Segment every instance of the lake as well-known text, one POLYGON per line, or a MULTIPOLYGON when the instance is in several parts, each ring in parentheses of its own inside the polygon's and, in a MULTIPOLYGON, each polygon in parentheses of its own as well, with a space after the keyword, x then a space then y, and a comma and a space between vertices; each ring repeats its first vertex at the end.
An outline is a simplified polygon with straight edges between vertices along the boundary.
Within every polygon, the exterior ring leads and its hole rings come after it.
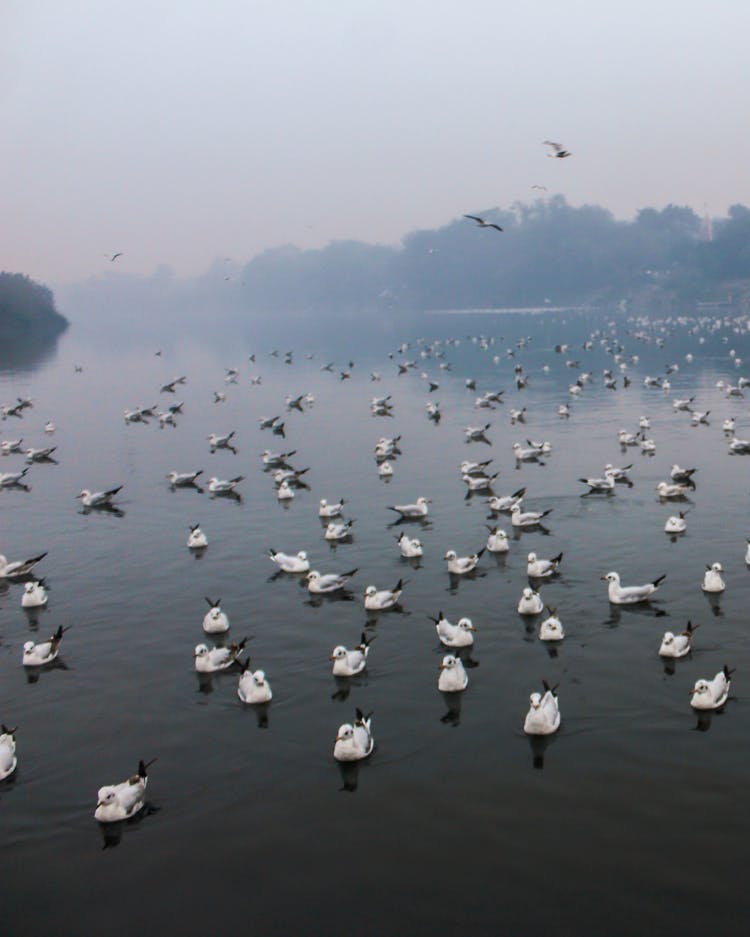
MULTIPOLYGON (((715 382, 750 374, 747 324, 674 321, 654 329, 624 317, 533 316, 431 317, 367 340, 343 331, 328 354, 323 339, 287 333, 276 346, 247 334, 118 342, 73 326, 40 361, 5 362, 0 375, 0 404, 30 395, 35 406, 0 424, 0 438, 56 447, 56 464, 33 465, 28 490, 0 490, 0 550, 14 560, 49 551, 39 568, 51 591, 47 609, 33 615, 20 608, 21 583, 0 585, 0 720, 17 728, 19 768, 0 788, 2 931, 10 935, 212 934, 247 928, 264 935, 602 934, 700 934, 722 922, 745 922, 744 863, 750 825, 740 800, 749 776, 750 576, 745 561, 750 460, 729 455, 721 421, 735 415, 738 436, 750 436, 747 400, 726 398, 715 382), (507 556, 484 555, 474 576, 452 580, 442 556, 450 547, 465 555, 484 546, 490 517, 484 496, 467 497, 457 466, 464 458, 492 458, 499 495, 526 486, 526 510, 552 509, 544 530, 512 535, 509 515, 498 518, 511 537, 507 556), (253 666, 265 670, 275 697, 260 711, 237 698, 238 668, 206 679, 193 671, 193 646, 203 641, 204 596, 221 597, 234 641, 248 635, 253 666), (516 611, 531 549, 544 558, 564 552, 560 576, 540 586, 543 599, 558 609, 567 638, 552 649, 516 611), (429 617, 442 610, 453 622, 465 614, 478 626, 466 692, 451 700, 436 690, 442 650, 429 617), (153 757, 146 810, 134 821, 105 829, 93 820, 97 788, 123 779, 153 757), (267 549, 306 552, 321 573, 358 569, 347 599, 312 600, 297 576, 274 575, 267 549), (332 759, 334 737, 359 707, 372 712, 376 752, 358 767, 343 769, 332 759), (532 742, 521 731, 529 697, 546 680, 557 684, 563 727, 545 743, 532 742), (399 557, 392 506, 421 496, 433 499, 427 523, 407 525, 425 544, 419 567, 399 557), (310 486, 283 507, 258 455, 264 448, 298 451, 292 460, 310 486), (724 712, 697 720, 688 690, 726 665, 738 668, 724 712), (164 475, 174 468, 227 478, 242 474, 241 501, 169 488, 164 475), (601 576, 613 569, 632 585, 668 574, 654 601, 632 608, 610 606, 601 576), (347 682, 332 678, 328 657, 335 644, 355 645, 365 627, 374 639, 365 673, 347 682), (43 639, 61 625, 69 626, 57 664, 33 675, 20 665, 23 642, 43 639), (325 540, 316 505, 321 498, 347 500, 346 516, 355 520, 352 542, 331 547, 325 540), (695 491, 682 506, 660 502, 654 489, 674 463, 697 468, 695 491), (632 465, 633 488, 618 486, 615 495, 585 497, 579 477, 600 475, 606 462, 632 465), (667 668, 657 654, 663 631, 682 631, 689 619, 700 625, 691 656, 667 668), (124 422, 124 408, 185 400, 176 428, 124 422), (365 586, 389 587, 405 579, 401 611, 366 615, 361 599, 365 586), (316 400, 303 411, 286 413, 286 439, 259 430, 259 417, 285 413, 284 396, 311 392, 316 400), (632 385, 607 391, 601 378, 615 337, 622 343, 632 385), (76 493, 122 485, 119 514, 82 511, 76 493), (401 453, 389 482, 379 479, 372 451, 378 437, 401 435, 401 453), (636 430, 641 414, 651 417, 655 456, 617 445, 618 429, 636 430), (510 445, 528 438, 552 442, 545 464, 516 465, 510 445), (574 358, 595 376, 563 420, 556 413, 578 371, 564 363, 574 358), (706 563, 723 564, 727 591, 711 601, 699 588, 706 563), (697 427, 671 401, 692 396, 711 422, 697 427), (662 528, 676 508, 689 509, 687 533, 672 540, 662 528), (200 522, 210 542, 202 556, 186 549, 189 525, 200 522), (237 452, 208 450, 207 435, 235 430, 237 452), (505 404, 492 411, 474 409, 476 394, 503 388, 505 404), (370 416, 369 397, 392 394, 393 417, 370 416), (463 427, 488 422, 490 444, 464 442, 463 427), (642 383, 677 362, 669 393, 642 383), (188 381, 174 395, 158 393, 161 384, 183 373, 188 381), (438 425, 426 418, 426 401, 439 400, 443 415, 438 425), (511 426, 508 409, 524 405, 528 422, 511 426), (515 363, 530 376, 526 390, 514 389, 515 363), (461 339, 420 356, 433 337, 461 339), (596 328, 606 337, 585 351, 581 343, 596 328), (224 385, 226 367, 238 367, 239 383, 224 385), (418 366, 397 377, 397 362, 406 357, 418 366), (485 348, 467 336, 481 333, 496 340, 485 348), (355 362, 349 381, 338 377, 350 358, 355 362), (422 371, 441 385, 430 395, 422 371)), ((0 459, 0 472, 24 464, 13 454, 0 459)))

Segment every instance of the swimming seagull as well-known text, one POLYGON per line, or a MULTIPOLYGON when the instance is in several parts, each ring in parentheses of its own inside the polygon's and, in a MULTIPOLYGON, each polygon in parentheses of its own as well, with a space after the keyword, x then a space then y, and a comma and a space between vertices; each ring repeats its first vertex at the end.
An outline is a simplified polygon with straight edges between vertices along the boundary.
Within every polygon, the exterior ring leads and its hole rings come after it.
POLYGON ((237 644, 231 644, 225 647, 215 647, 210 649, 204 644, 200 644, 195 647, 194 654, 195 670, 202 673, 210 673, 227 669, 238 660, 249 638, 245 637, 237 644))
POLYGON ((418 538, 410 538, 403 530, 400 535, 396 539, 402 556, 406 558, 417 558, 423 556, 423 548, 421 542, 418 538))
POLYGON ((349 677, 359 674, 365 669, 370 645, 375 638, 368 638, 364 632, 361 635, 360 644, 350 650, 341 644, 334 648, 329 658, 333 663, 332 672, 334 676, 349 677))
POLYGON ((704 592, 709 593, 720 593, 724 591, 726 586, 721 574, 723 570, 721 563, 716 562, 711 565, 706 565, 706 569, 701 587, 704 592))
POLYGON ((373 585, 368 585, 364 593, 363 599, 365 609, 371 611, 384 611, 395 607, 398 603, 402 593, 404 582, 400 578, 395 587, 391 590, 379 590, 373 585))
POLYGON ((429 510, 428 506, 432 501, 420 495, 414 504, 409 504, 389 506, 387 509, 400 513, 402 519, 415 519, 427 516, 429 510))
POLYGON ((211 634, 216 633, 223 633, 229 630, 229 621, 227 615, 221 610, 221 598, 215 601, 205 596, 205 600, 209 607, 209 610, 204 617, 202 624, 204 632, 211 634))
POLYGON ((530 578, 546 578, 556 574, 564 554, 561 552, 556 556, 549 559, 538 559, 535 553, 531 552, 527 558, 527 576, 530 578))
POLYGON ((228 480, 219 479, 216 477, 211 477, 208 481, 208 489, 210 493, 217 495, 225 495, 235 493, 235 489, 240 482, 244 480, 244 476, 240 475, 228 480))
POLYGON ((366 717, 358 707, 356 711, 356 720, 354 724, 344 724, 340 726, 334 743, 333 757, 338 761, 346 762, 360 760, 369 756, 374 748, 374 740, 371 728, 371 720, 373 713, 366 714, 366 717))
POLYGON ((239 679, 238 688, 238 695, 243 703, 255 705, 269 702, 272 698, 272 691, 263 670, 250 671, 250 658, 242 666, 242 672, 239 679))
POLYGON ((357 573, 358 569, 356 568, 341 574, 322 574, 315 570, 308 572, 306 578, 309 592, 313 594, 326 594, 334 592, 344 588, 352 577, 357 573))
POLYGON ((524 724, 524 732, 529 735, 550 735, 558 730, 560 723, 559 705, 556 693, 557 686, 551 687, 543 680, 544 694, 534 693, 530 694, 530 708, 526 716, 524 724))
POLYGON ((673 515, 668 518, 665 524, 664 529, 665 532, 671 534, 677 534, 685 532, 686 528, 686 522, 684 518, 688 512, 678 512, 678 515, 673 515))
POLYGON ((60 626, 54 634, 45 641, 34 644, 33 640, 25 642, 23 646, 23 655, 22 662, 24 667, 33 667, 42 666, 51 662, 58 656, 59 648, 64 632, 70 629, 60 626))
POLYGON ((352 527, 355 520, 354 519, 344 522, 330 521, 327 525, 324 532, 324 539, 331 541, 338 541, 343 540, 350 536, 352 532, 352 527))
POLYGON ((547 611, 549 612, 549 616, 541 622, 539 629, 539 639, 546 642, 554 642, 563 640, 565 636, 564 630, 561 621, 557 615, 557 610, 552 607, 547 607, 547 611))
POLYGON ((15 486, 24 487, 22 481, 22 480, 30 469, 27 467, 19 472, 8 472, 0 473, 0 488, 5 487, 10 488, 15 486))
POLYGON ((447 562, 449 572, 453 575, 463 575, 472 572, 476 567, 481 557, 487 548, 484 547, 476 553, 471 555, 459 557, 454 550, 448 550, 444 557, 447 562))
POLYGON ((677 483, 692 483, 692 477, 697 470, 697 468, 683 469, 678 464, 674 464, 670 471, 670 475, 673 481, 677 483))
POLYGON ((499 528, 486 525, 489 532, 486 545, 486 549, 490 552, 495 553, 505 553, 509 552, 509 546, 508 537, 505 531, 499 528))
POLYGON ((439 672, 438 689, 442 692, 460 692, 466 689, 468 682, 468 677, 461 659, 451 654, 444 656, 439 667, 439 672))
POLYGON ((692 486, 684 484, 668 484, 665 480, 658 483, 655 489, 658 493, 660 498, 665 499, 682 498, 689 494, 692 490, 692 486))
POLYGON ((176 471, 172 471, 166 475, 172 487, 176 487, 195 486, 197 478, 203 473, 203 469, 198 471, 181 473, 176 471))
POLYGON ((525 587, 519 600, 517 608, 518 614, 523 615, 536 615, 543 611, 544 604, 539 594, 529 587, 525 587))
POLYGON ((207 438, 210 444, 211 448, 231 448, 231 441, 235 434, 235 430, 228 434, 222 435, 211 433, 207 438))
POLYGON ((691 697, 691 706, 696 709, 703 710, 716 710, 722 707, 727 701, 731 683, 731 676, 734 670, 724 665, 722 671, 718 672, 712 680, 700 679, 695 683, 694 688, 690 691, 691 697))
POLYGON ((542 512, 522 512, 520 503, 516 501, 511 508, 511 522, 514 527, 530 527, 539 524, 543 518, 549 515, 553 509, 549 509, 542 512))
POLYGON ((526 492, 526 488, 524 487, 509 495, 499 496, 494 496, 488 499, 488 503, 492 511, 497 513, 502 512, 510 512, 516 504, 520 504, 526 492))
POLYGON ((493 228, 501 232, 503 231, 503 228, 496 224, 487 222, 480 217, 465 214, 463 217, 472 220, 476 222, 478 227, 483 228, 493 228))
POLYGON ((659 656, 667 658, 681 658, 689 654, 692 648, 692 637, 694 632, 700 625, 694 625, 688 620, 686 630, 678 634, 674 634, 669 631, 665 632, 659 650, 659 656))
POLYGON ((653 582, 638 586, 622 587, 620 583, 620 575, 616 572, 609 572, 606 576, 602 576, 600 580, 608 582, 608 594, 609 602, 613 604, 633 604, 649 600, 666 577, 666 574, 656 578, 653 582))
POLYGON ((474 635, 477 629, 469 618, 463 617, 454 625, 445 616, 441 610, 436 618, 429 617, 435 624, 437 635, 442 644, 449 647, 466 647, 474 644, 474 635))
POLYGON ((47 554, 46 552, 42 554, 23 561, 8 561, 4 555, 0 554, 0 579, 5 578, 20 578, 30 573, 35 565, 45 558, 47 554))
POLYGON ((320 518, 331 518, 340 515, 346 500, 342 498, 339 502, 329 504, 326 499, 320 499, 318 514, 320 518))
POLYGON ((0 726, 0 780, 4 780, 10 776, 16 769, 17 765, 16 746, 16 742, 15 738, 16 728, 9 728, 2 723, 0 726))
POLYGON ((300 551, 295 555, 291 555, 276 551, 271 548, 268 552, 270 558, 282 571, 290 573, 300 573, 309 571, 310 566, 307 554, 304 550, 300 551))
POLYGON ((107 508, 112 506, 112 500, 123 487, 121 484, 120 486, 106 491, 92 492, 88 489, 83 489, 75 498, 81 500, 83 507, 88 508, 107 508))
POLYGON ((199 524, 190 527, 190 534, 187 543, 188 549, 202 549, 208 546, 208 541, 204 533, 201 529, 199 524))
POLYGON ((21 606, 24 608, 31 608, 42 607, 46 605, 48 600, 48 595, 43 580, 28 582, 24 583, 24 592, 21 598, 21 606))
POLYGON ((589 487, 588 494, 599 493, 613 493, 615 486, 615 478, 613 473, 609 470, 605 470, 604 477, 594 478, 579 478, 578 480, 589 487))
POLYGON ((122 783, 111 785, 107 785, 99 789, 97 799, 97 805, 94 815, 96 820, 102 823, 110 823, 122 821, 130 818, 137 814, 143 807, 145 803, 145 794, 148 780, 147 769, 157 759, 153 759, 147 763, 140 761, 137 774, 132 776, 122 783))

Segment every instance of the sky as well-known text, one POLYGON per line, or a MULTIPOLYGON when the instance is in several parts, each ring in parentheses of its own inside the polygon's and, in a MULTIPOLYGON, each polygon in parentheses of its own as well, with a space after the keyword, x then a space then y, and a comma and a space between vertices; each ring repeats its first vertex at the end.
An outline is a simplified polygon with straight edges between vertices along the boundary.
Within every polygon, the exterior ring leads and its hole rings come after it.
POLYGON ((719 217, 734 202, 750 203, 750 80, 747 51, 750 7, 744 0, 632 0, 617 4, 604 0, 530 0, 524 5, 498 0, 148 0, 3 0, 0 17, 0 269, 23 272, 54 286, 112 271, 105 254, 120 251, 118 270, 146 275, 165 264, 181 277, 202 274, 217 257, 242 263, 265 249, 286 244, 315 248, 343 238, 395 245, 409 231, 440 226, 461 215, 536 197, 535 184, 563 194, 572 204, 599 203, 625 219, 646 205, 686 204, 719 217), (574 155, 566 160, 547 159, 546 139, 561 141, 574 155))

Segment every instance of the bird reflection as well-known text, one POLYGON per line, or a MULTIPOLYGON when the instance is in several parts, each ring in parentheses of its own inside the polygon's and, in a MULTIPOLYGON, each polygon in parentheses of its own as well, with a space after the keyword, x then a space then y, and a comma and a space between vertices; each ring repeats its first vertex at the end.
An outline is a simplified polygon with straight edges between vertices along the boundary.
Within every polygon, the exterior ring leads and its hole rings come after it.
POLYGON ((87 516, 91 515, 102 516, 114 516, 120 518, 124 517, 126 512, 117 506, 112 504, 104 504, 91 507, 83 507, 77 513, 87 516))
POLYGON ((359 762, 337 762, 341 776, 342 787, 338 790, 348 792, 355 792, 358 787, 359 768, 360 768, 359 762))
POLYGON ((707 732, 711 726, 713 717, 713 711, 701 710, 696 710, 696 724, 693 729, 702 732, 707 732))
POLYGON ((441 694, 448 710, 439 718, 441 723, 452 727, 456 727, 460 725, 463 693, 451 693, 441 692, 441 694))
POLYGON ((528 738, 532 754, 532 764, 534 769, 541 770, 544 768, 545 758, 546 751, 552 740, 552 736, 529 735, 528 738))
POLYGON ((715 617, 723 617, 724 614, 720 606, 720 594, 703 592, 705 595, 712 612, 715 617))
POLYGON ((621 621, 623 613, 630 615, 637 615, 645 617, 656 617, 654 618, 668 617, 668 613, 666 610, 656 607, 649 602, 643 602, 631 605, 619 605, 610 603, 610 616, 605 620, 604 625, 612 628, 618 627, 621 621))
POLYGON ((147 801, 136 815, 128 819, 113 823, 98 823, 99 830, 102 837, 103 844, 102 849, 114 848, 120 845, 125 828, 137 827, 143 821, 145 817, 158 812, 160 808, 152 804, 147 801))
POLYGON ((34 684, 38 683, 41 674, 54 670, 69 670, 69 667, 58 657, 53 660, 40 666, 28 667, 24 667, 26 675, 27 684, 34 684))

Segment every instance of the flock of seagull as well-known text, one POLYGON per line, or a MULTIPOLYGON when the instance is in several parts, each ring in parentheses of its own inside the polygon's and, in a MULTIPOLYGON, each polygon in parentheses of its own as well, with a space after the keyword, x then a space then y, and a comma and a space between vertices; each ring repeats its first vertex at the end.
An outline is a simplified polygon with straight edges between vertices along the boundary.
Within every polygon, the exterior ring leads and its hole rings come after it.
MULTIPOLYGON (((492 471, 493 459, 464 459, 457 468, 468 497, 485 497, 493 523, 488 525, 486 543, 473 554, 461 555, 449 548, 442 557, 450 577, 472 577, 486 553, 502 554, 511 551, 510 539, 500 520, 503 515, 518 530, 541 530, 553 509, 528 509, 526 486, 499 495, 495 490, 499 473, 492 471)), ((274 697, 265 671, 250 668, 250 657, 243 659, 249 638, 226 644, 223 640, 231 625, 219 599, 206 597, 207 611, 201 624, 204 634, 216 637, 217 644, 198 643, 193 652, 195 672, 209 674, 237 668, 237 694, 243 705, 266 706, 274 697)), ((553 643, 565 640, 565 629, 557 608, 547 605, 541 595, 542 584, 563 573, 564 553, 546 557, 530 551, 516 612, 537 623, 538 639, 553 643)), ((441 611, 431 619, 444 652, 437 677, 437 690, 450 695, 464 692, 470 683, 465 662, 478 630, 468 616, 451 621, 441 611)), ((269 548, 268 557, 282 575, 302 578, 311 596, 341 595, 360 571, 312 569, 307 551, 294 545, 289 552, 269 548)), ((150 762, 140 761, 136 773, 122 782, 103 786, 98 792, 94 816, 103 825, 133 818, 145 806, 150 762)), ((412 502, 388 505, 398 527, 395 549, 417 569, 425 548, 417 535, 430 513, 432 499, 422 492, 412 502)), ((398 376, 435 363, 443 373, 452 369, 448 354, 461 342, 460 338, 404 343, 388 357, 398 376)), ((357 707, 353 721, 342 724, 333 738, 332 756, 339 762, 357 762, 370 756, 375 748, 372 713, 357 707)), ((596 329, 582 347, 585 353, 600 345, 614 360, 601 376, 605 388, 627 387, 640 356, 628 353, 610 322, 610 328, 596 329)), ((271 478, 278 501, 289 501, 308 487, 304 478, 310 467, 294 468, 295 449, 261 451, 262 470, 271 478)), ((23 586, 19 604, 26 609, 46 606, 48 591, 35 571, 47 553, 19 560, 0 555, 0 578, 23 586)), ((561 714, 558 687, 541 680, 541 689, 530 693, 523 729, 529 736, 548 736, 560 730, 561 714)), ((729 698, 733 670, 724 662, 714 676, 698 679, 690 692, 690 706, 701 712, 720 711, 729 698)), ((0 488, 27 488, 27 475, 33 462, 53 461, 54 447, 23 450, 23 439, 2 439, 0 449, 3 456, 25 455, 27 466, 0 474, 0 488)), ((339 678, 351 678, 367 669, 373 636, 364 630, 356 647, 334 646, 330 655, 332 674, 339 678)), ((602 576, 611 605, 647 604, 666 578, 662 574, 643 584, 623 585, 617 571, 602 576)), ((328 542, 351 541, 354 518, 346 519, 347 500, 320 498, 316 510, 328 542)), ((601 475, 580 478, 584 497, 613 497, 621 486, 632 486, 631 465, 606 464, 601 475)), ((389 588, 369 583, 360 593, 364 611, 377 614, 401 608, 409 583, 401 579, 389 588)), ((60 626, 47 640, 24 642, 20 663, 27 668, 46 667, 58 658, 67 628, 60 626)), ((660 481, 655 490, 663 502, 683 501, 695 490, 697 469, 674 463, 668 480, 660 481)), ((561 420, 570 419, 594 376, 571 357, 564 364, 578 374, 556 412, 561 420)), ((681 633, 665 632, 657 651, 662 658, 676 660, 690 655, 697 626, 688 621, 681 633)), ((402 453, 400 436, 379 436, 372 450, 378 476, 388 479, 402 453)), ((621 430, 611 442, 623 454, 636 445, 646 454, 653 454, 657 443, 647 437, 651 419, 642 415, 637 431, 621 430)), ((122 484, 100 492, 84 488, 77 495, 84 511, 116 511, 122 484)), ((544 463, 554 449, 549 441, 525 439, 511 445, 515 463, 544 463)), ((662 325, 663 332, 682 328, 697 336, 724 327, 737 329, 739 321, 677 318, 662 325)), ((16 730, 2 724, 0 731, 0 781, 17 770, 16 730)), ((167 426, 184 407, 180 402, 164 409, 140 406, 123 411, 126 423, 143 423, 154 417, 167 426)), ((228 478, 211 477, 206 485, 213 497, 238 498, 243 475, 228 478)), ((637 318, 628 320, 630 340, 663 346, 663 338, 654 337, 653 323, 637 318)), ((721 562, 707 564, 701 586, 705 593, 718 594, 726 589, 721 562)), ((165 477, 171 487, 198 487, 203 470, 173 470, 165 477)), ((674 415, 689 413, 692 424, 707 424, 709 413, 695 409, 692 397, 673 399, 674 415)), ((475 412, 503 408, 503 391, 489 390, 472 400, 475 412)), ((750 442, 736 438, 733 417, 721 424, 732 455, 750 452, 750 442)), ((191 524, 186 544, 190 551, 206 551, 210 541, 200 524, 191 524)), ((2 408, 2 420, 21 419, 34 401, 23 397, 2 408)), ((681 367, 676 362, 666 367, 664 376, 644 378, 644 386, 670 393, 669 377, 681 367)), ((466 444, 487 443, 492 423, 465 426, 466 444)), ((286 438, 284 416, 258 418, 259 430, 286 438)), ((311 393, 285 398, 285 413, 303 412, 316 401, 311 393)), ((528 336, 493 357, 495 365, 505 358, 513 363, 534 339, 528 336)), ((686 510, 668 517, 663 530, 674 538, 687 530, 686 510)), ((391 416, 394 406, 391 394, 370 399, 372 416, 391 416)), ((234 432, 211 433, 207 440, 210 450, 233 449, 234 432)), ((741 396, 750 379, 736 384, 722 381, 718 386, 729 398, 741 396)), ((494 352, 497 340, 483 335, 466 337, 482 351, 494 352)), ((520 363, 514 363, 514 379, 518 391, 527 386, 531 376, 520 363)), ((526 408, 507 410, 511 424, 521 429, 526 420, 526 408)), ((172 395, 188 379, 182 375, 163 385, 160 392, 172 395)), ((430 397, 426 407, 428 419, 440 422, 440 404, 430 397)), ((422 372, 430 396, 440 387, 439 379, 422 372)), ((225 374, 226 385, 239 383, 240 370, 230 367, 225 374)), ((340 382, 351 377, 354 361, 338 372, 340 382)), ((559 344, 554 351, 565 359, 571 349, 559 344)), ((476 392, 476 379, 465 380, 467 391, 476 392)), ((218 406, 226 399, 226 390, 213 395, 218 406)), ((335 375, 332 362, 319 369, 335 375)), ((50 435, 56 431, 51 420, 44 429, 50 435)), ((370 373, 372 383, 382 380, 379 372, 370 373)), ((287 351, 284 362, 291 365, 294 353, 287 351)), ((750 565, 750 540, 744 558, 750 565)), ((730 352, 736 368, 742 361, 730 352)))

